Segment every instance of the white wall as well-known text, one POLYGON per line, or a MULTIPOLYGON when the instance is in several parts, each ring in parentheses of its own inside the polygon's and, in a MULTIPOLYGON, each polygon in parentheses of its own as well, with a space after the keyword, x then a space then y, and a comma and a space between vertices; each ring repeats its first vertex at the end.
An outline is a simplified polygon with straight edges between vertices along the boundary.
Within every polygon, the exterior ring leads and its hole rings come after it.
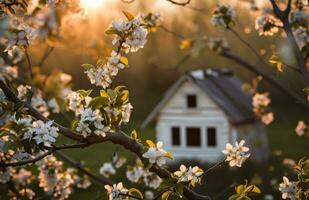
POLYGON ((161 111, 158 116, 156 129, 158 141, 164 141, 165 149, 172 152, 175 158, 194 159, 198 159, 202 161, 214 162, 224 156, 221 152, 224 148, 226 143, 231 141, 232 137, 229 126, 229 123, 225 114, 202 90, 190 81, 187 81, 180 86, 174 95, 161 111), (201 127, 201 147, 188 147, 184 144, 186 143, 185 127, 201 127), (217 131, 217 147, 207 147, 206 140, 206 127, 216 127, 217 131), (181 146, 177 147, 172 145, 171 130, 172 126, 180 126, 181 146), (197 95, 197 108, 188 109, 186 103, 186 95, 193 94, 197 95))

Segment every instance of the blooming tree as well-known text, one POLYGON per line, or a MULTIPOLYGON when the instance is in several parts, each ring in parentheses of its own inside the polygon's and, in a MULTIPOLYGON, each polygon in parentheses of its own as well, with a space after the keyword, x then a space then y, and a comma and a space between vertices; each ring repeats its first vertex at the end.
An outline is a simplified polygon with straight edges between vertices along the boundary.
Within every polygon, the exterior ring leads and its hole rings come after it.
MULTIPOLYGON (((222 151, 224 159, 208 169, 203 169, 198 166, 186 166, 181 164, 178 171, 170 172, 166 167, 167 160, 174 159, 172 153, 165 150, 162 141, 142 140, 134 129, 129 135, 123 132, 122 127, 129 123, 133 108, 129 98, 129 92, 126 87, 113 85, 113 81, 119 71, 129 66, 127 54, 139 51, 147 44, 147 35, 153 32, 162 24, 162 15, 152 13, 137 15, 124 11, 124 18, 113 21, 105 33, 113 38, 112 45, 114 49, 106 58, 98 60, 96 64, 82 64, 84 72, 91 84, 97 87, 96 91, 82 89, 74 91, 71 87, 71 75, 56 71, 48 75, 43 74, 39 68, 33 67, 28 49, 34 42, 44 42, 51 44, 58 40, 63 20, 72 20, 85 14, 78 1, 61 0, 49 1, 0 0, 1 18, 0 44, 2 51, 0 61, 0 113, 0 183, 7 185, 9 199, 38 199, 42 195, 52 199, 67 199, 75 188, 87 189, 93 180, 103 184, 109 199, 167 199, 171 197, 204 200, 212 198, 193 191, 197 184, 202 184, 203 177, 227 162, 232 167, 241 167, 250 156, 249 149, 243 140, 226 146, 222 151), (101 176, 96 175, 66 155, 60 150, 82 148, 108 141, 117 144, 136 154, 137 159, 133 166, 126 165, 127 158, 114 154, 110 162, 103 163, 99 171, 101 176), (129 189, 121 182, 114 183, 107 178, 116 174, 118 169, 126 166, 126 178, 137 186, 129 189), (75 119, 70 119, 71 127, 64 127, 52 117, 55 112, 64 116, 69 112, 75 119), (27 60, 28 75, 19 74, 19 67, 23 59, 27 60), (72 143, 58 145, 61 136, 68 138, 72 143), (143 193, 138 187, 143 184, 149 189, 143 193), (33 187, 36 183, 43 192, 37 192, 33 187), (38 173, 33 172, 31 167, 35 167, 38 173), (65 168, 64 162, 71 166, 65 168)), ((254 7, 255 1, 250 1, 252 7, 261 13, 256 20, 255 26, 260 35, 272 36, 283 30, 286 34, 296 59, 297 71, 302 75, 305 85, 304 92, 309 93, 309 74, 306 63, 308 57, 308 19, 304 2, 297 0, 292 6, 292 0, 288 1, 285 10, 281 10, 276 1, 270 0, 271 9, 254 7)), ((226 40, 218 37, 195 40, 189 38, 182 41, 181 48, 185 50, 197 48, 208 49, 237 62, 263 76, 288 94, 308 107, 306 100, 287 89, 265 73, 231 53, 226 40), (205 45, 196 45, 201 41, 205 45)), ((294 167, 299 179, 292 181, 285 177, 279 187, 283 199, 305 199, 309 197, 308 188, 308 160, 303 159, 294 167)), ((260 58, 253 47, 241 38, 234 28, 237 21, 236 13, 231 5, 217 5, 210 22, 222 31, 230 31, 242 41, 260 58)), ((273 121, 274 116, 269 107, 271 101, 267 92, 260 93, 252 83, 253 111, 262 122, 268 125, 273 121)), ((230 199, 248 199, 261 192, 257 185, 247 183, 237 186, 230 199)), ((270 61, 281 72, 289 65, 274 55, 270 61)), ((299 136, 307 135, 308 130, 305 121, 300 121, 295 130, 299 136)), ((190 1, 180 2, 166 0, 174 5, 183 6, 189 5, 190 1)), ((268 64, 261 60, 264 65, 268 64)))

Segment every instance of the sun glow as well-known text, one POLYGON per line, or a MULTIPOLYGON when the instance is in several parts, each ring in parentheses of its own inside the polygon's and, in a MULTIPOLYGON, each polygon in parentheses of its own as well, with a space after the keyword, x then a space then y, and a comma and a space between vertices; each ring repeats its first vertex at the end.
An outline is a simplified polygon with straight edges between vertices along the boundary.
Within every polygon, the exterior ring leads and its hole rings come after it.
POLYGON ((81 0, 81 6, 86 9, 96 9, 102 6, 104 1, 105 0, 81 0))

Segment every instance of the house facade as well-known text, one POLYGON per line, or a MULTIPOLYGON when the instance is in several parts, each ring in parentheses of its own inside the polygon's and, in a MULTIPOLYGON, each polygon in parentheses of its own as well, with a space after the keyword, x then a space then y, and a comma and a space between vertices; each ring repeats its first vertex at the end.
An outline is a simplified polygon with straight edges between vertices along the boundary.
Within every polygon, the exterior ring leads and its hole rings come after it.
POLYGON ((266 159, 268 153, 266 131, 265 127, 254 119, 254 116, 251 110, 251 98, 249 94, 244 93, 241 89, 241 81, 228 70, 224 69, 220 70, 209 70, 205 71, 201 70, 193 71, 179 78, 166 93, 161 101, 145 120, 142 126, 146 126, 151 120, 156 119, 156 135, 158 141, 163 141, 166 150, 172 152, 176 159, 192 159, 210 163, 215 162, 223 157, 222 151, 225 147, 225 143, 234 143, 236 140, 245 139, 254 154, 258 154, 256 160, 262 161, 266 159), (264 153, 264 155, 259 154, 264 153))

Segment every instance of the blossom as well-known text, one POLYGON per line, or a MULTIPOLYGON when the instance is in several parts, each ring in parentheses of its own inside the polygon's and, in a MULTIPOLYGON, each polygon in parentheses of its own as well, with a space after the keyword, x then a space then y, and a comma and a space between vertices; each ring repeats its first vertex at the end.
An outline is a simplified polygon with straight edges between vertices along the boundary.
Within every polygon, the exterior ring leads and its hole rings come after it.
POLYGON ((48 108, 49 107, 52 111, 54 113, 59 113, 60 112, 60 108, 55 98, 53 98, 47 101, 48 108))
POLYGON ((279 29, 278 27, 282 26, 282 24, 278 19, 273 16, 269 14, 264 14, 264 15, 257 17, 255 23, 255 30, 256 28, 259 32, 259 35, 262 35, 271 36, 279 31, 279 29))
POLYGON ((105 89, 106 88, 112 83, 112 79, 118 74, 119 69, 123 69, 126 65, 126 63, 123 63, 121 59, 122 58, 120 54, 119 54, 114 51, 112 51, 111 55, 107 59, 107 63, 102 66, 93 67, 85 71, 91 83, 97 86, 99 86, 105 89))
POLYGON ((297 191, 296 184, 294 182, 290 182, 288 178, 284 176, 283 178, 283 182, 279 184, 279 191, 281 191, 282 195, 282 199, 287 199, 296 200, 297 198, 297 191))
POLYGON ((123 186, 122 182, 120 182, 116 184, 113 184, 113 186, 107 185, 104 186, 105 190, 106 189, 109 196, 109 200, 119 200, 127 198, 125 197, 121 198, 121 194, 125 194, 129 191, 123 186))
POLYGON ((45 191, 51 193, 55 199, 63 200, 68 198, 68 197, 72 192, 72 188, 76 180, 75 181, 76 178, 75 171, 69 168, 66 170, 63 169, 63 164, 62 162, 57 160, 54 156, 48 156, 38 162, 37 163, 39 171, 39 175, 38 178, 39 182, 39 186, 43 188, 44 190, 45 191))
POLYGON ((226 149, 222 151, 227 157, 226 156, 226 161, 228 161, 230 166, 232 167, 234 166, 241 167, 243 162, 249 158, 250 154, 247 152, 249 152, 249 148, 244 146, 245 141, 243 140, 242 139, 239 143, 237 142, 236 141, 235 146, 233 146, 229 143, 226 144, 226 149))
POLYGON ((29 179, 32 175, 32 172, 27 170, 23 168, 22 168, 17 172, 19 173, 14 173, 12 177, 15 184, 16 183, 26 186, 25 185, 30 183, 29 179))
POLYGON ((305 134, 307 129, 307 125, 302 121, 298 121, 297 128, 296 126, 295 131, 299 137, 300 136, 301 136, 305 134))
POLYGON ((132 103, 126 103, 128 104, 124 104, 122 107, 122 122, 127 123, 129 122, 131 114, 133 107, 131 104, 132 103))
POLYGON ((83 97, 80 93, 73 91, 72 91, 67 95, 66 99, 68 104, 68 109, 74 111, 76 116, 79 116, 84 109, 84 107, 86 107, 92 99, 91 97, 87 96, 83 97))
POLYGON ((196 182, 197 183, 200 182, 202 174, 203 174, 203 170, 196 166, 192 168, 191 166, 188 168, 187 169, 185 165, 181 165, 179 171, 174 172, 174 174, 177 178, 179 183, 180 182, 191 182, 191 185, 194 186, 196 182))
POLYGON ((151 188, 156 189, 159 187, 162 182, 162 180, 159 176, 152 172, 148 171, 147 171, 144 173, 143 180, 146 186, 151 188))
POLYGON ((156 164, 155 163, 160 166, 166 163, 167 152, 163 149, 163 144, 160 140, 156 145, 151 147, 142 155, 144 158, 148 158, 150 163, 152 164, 156 164))
POLYGON ((89 136, 92 132, 92 129, 89 127, 93 126, 95 128, 94 132, 96 135, 100 135, 104 137, 106 136, 106 134, 110 129, 110 127, 104 125, 103 122, 104 120, 98 109, 92 110, 91 108, 87 108, 87 109, 81 111, 80 119, 77 125, 76 130, 76 131, 80 133, 85 137, 89 136))
POLYGON ((111 163, 104 163, 102 167, 100 169, 100 174, 108 178, 111 174, 112 175, 116 174, 116 170, 115 169, 111 163))
POLYGON ((146 192, 145 190, 145 199, 148 200, 152 200, 154 198, 154 194, 151 190, 147 190, 146 192))
POLYGON ((54 121, 49 121, 45 123, 43 121, 39 120, 38 121, 34 121, 32 124, 32 127, 29 127, 27 131, 25 133, 23 139, 31 139, 35 140, 37 144, 41 144, 42 143, 46 146, 51 146, 51 142, 52 143, 56 142, 56 138, 58 137, 58 130, 60 130, 56 127, 52 126, 53 122, 54 121))
POLYGON ((18 74, 18 71, 16 66, 10 66, 6 64, 3 58, 0 58, 0 80, 4 80, 6 79, 11 80, 17 78, 18 74))
POLYGON ((50 113, 49 114, 47 103, 43 100, 42 93, 43 92, 39 91, 32 97, 31 101, 31 105, 39 111, 44 117, 48 117, 50 113))
POLYGON ((129 178, 127 179, 134 183, 137 183, 144 174, 145 172, 142 166, 137 166, 133 167, 130 171, 129 169, 126 173, 126 177, 129 178))
POLYGON ((148 33, 147 29, 142 26, 141 19, 139 18, 135 18, 127 22, 122 21, 124 20, 113 21, 111 27, 116 30, 117 30, 118 34, 115 37, 112 43, 115 44, 121 44, 121 48, 123 48, 124 49, 126 53, 131 52, 135 52, 139 50, 141 48, 143 48, 147 41, 146 39, 148 34, 148 33))
POLYGON ((300 50, 302 49, 309 44, 309 33, 308 29, 307 29, 303 27, 298 27, 297 29, 293 30, 293 34, 300 50))
POLYGON ((235 24, 235 13, 234 9, 230 6, 218 5, 216 9, 213 13, 213 15, 211 19, 211 22, 215 27, 219 27, 220 29, 225 30, 235 24))
POLYGON ((267 113, 261 116, 261 120, 264 124, 269 125, 274 119, 274 114, 272 112, 268 112, 270 113, 267 113))
POLYGON ((255 107, 264 106, 265 107, 269 105, 271 101, 270 100, 267 93, 257 93, 253 96, 253 100, 252 104, 254 108, 255 107))
POLYGON ((27 86, 23 85, 19 85, 17 88, 18 94, 18 98, 20 99, 24 99, 31 88, 30 86, 26 85, 27 86))
POLYGON ((207 44, 209 49, 216 52, 220 52, 225 49, 228 49, 228 43, 226 39, 222 38, 212 38, 214 37, 207 39, 207 44))

